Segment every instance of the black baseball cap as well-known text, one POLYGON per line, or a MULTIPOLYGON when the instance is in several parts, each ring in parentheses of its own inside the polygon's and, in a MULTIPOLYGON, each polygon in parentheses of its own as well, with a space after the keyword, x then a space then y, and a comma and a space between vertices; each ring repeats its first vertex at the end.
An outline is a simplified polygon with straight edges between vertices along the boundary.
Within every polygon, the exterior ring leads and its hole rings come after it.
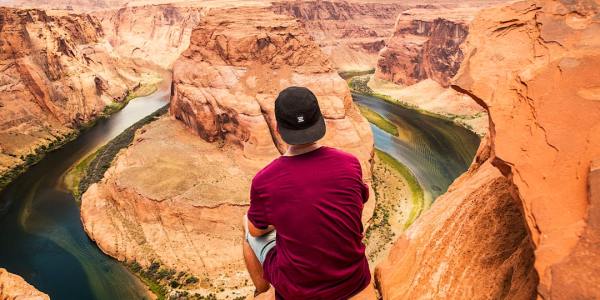
POLYGON ((306 144, 314 142, 320 139, 325 135, 326 129, 324 118, 320 110, 316 96, 307 88, 293 86, 285 89, 280 92, 275 102, 275 115, 277 122, 277 128, 283 140, 290 145, 306 144))

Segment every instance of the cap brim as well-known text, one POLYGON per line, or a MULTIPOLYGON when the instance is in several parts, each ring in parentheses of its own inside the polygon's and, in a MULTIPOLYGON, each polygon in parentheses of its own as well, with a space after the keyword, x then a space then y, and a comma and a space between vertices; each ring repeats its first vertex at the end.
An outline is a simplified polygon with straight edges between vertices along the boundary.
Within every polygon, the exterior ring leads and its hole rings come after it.
POLYGON ((325 122, 323 116, 320 116, 318 121, 310 127, 303 129, 299 130, 295 130, 284 128, 278 125, 278 130, 283 140, 288 144, 293 145, 306 144, 315 142, 323 138, 326 132, 326 127, 325 122))

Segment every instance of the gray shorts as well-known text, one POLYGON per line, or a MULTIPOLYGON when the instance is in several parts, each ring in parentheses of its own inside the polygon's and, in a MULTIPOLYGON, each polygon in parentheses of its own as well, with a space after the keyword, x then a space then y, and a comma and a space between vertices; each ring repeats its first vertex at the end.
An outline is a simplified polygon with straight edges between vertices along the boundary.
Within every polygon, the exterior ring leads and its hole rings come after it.
POLYGON ((245 230, 246 239, 256 256, 259 260, 261 265, 263 264, 266 257, 268 253, 271 249, 275 247, 276 243, 276 231, 274 230, 265 235, 259 237, 255 237, 250 235, 247 224, 244 224, 245 230))

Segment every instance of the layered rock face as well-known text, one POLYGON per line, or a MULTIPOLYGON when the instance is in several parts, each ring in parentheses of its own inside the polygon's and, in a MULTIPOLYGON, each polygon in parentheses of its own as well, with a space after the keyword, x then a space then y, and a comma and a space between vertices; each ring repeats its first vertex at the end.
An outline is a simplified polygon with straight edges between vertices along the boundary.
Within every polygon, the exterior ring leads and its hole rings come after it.
POLYGON ((599 5, 590 1, 523 1, 508 6, 484 11, 472 22, 466 44, 466 58, 453 82, 453 88, 470 96, 488 110, 490 115, 489 141, 484 142, 473 165, 396 243, 387 261, 378 267, 377 276, 384 299, 425 298, 435 297, 456 298, 535 298, 536 292, 545 299, 594 299, 600 297, 598 277, 593 275, 600 270, 598 240, 599 236, 597 204, 597 164, 592 164, 600 155, 600 76, 597 71, 600 66, 599 5))
POLYGON ((49 300, 50 298, 46 294, 39 291, 29 284, 19 276, 8 272, 4 269, 0 268, 0 299, 5 300, 49 300))
POLYGON ((102 11, 93 13, 101 22, 108 41, 121 56, 131 58, 141 63, 148 62, 169 70, 173 63, 184 50, 188 48, 192 30, 198 23, 203 13, 201 7, 183 6, 172 4, 158 5, 129 6, 118 9, 102 11))
POLYGON ((450 119, 482 136, 487 132, 488 119, 482 107, 473 102, 469 97, 449 89, 450 79, 455 75, 463 60, 464 56, 461 46, 468 34, 469 23, 477 12, 486 7, 501 4, 504 0, 490 0, 488 1, 467 1, 455 2, 443 1, 427 4, 417 4, 399 14, 395 24, 394 34, 386 41, 386 47, 380 51, 375 74, 368 79, 368 87, 377 94, 385 95, 397 101, 402 105, 412 106, 450 119))
MULTIPOLYGON (((171 114, 141 129, 130 147, 119 154, 101 182, 92 186, 83 196, 81 211, 85 230, 104 252, 120 260, 137 261, 144 267, 155 261, 167 268, 188 272, 200 278, 200 283, 185 288, 204 295, 215 293, 218 299, 233 298, 249 294, 252 289, 241 256, 242 216, 248 208, 250 182, 255 173, 286 149, 274 130, 273 101, 280 90, 290 85, 306 85, 314 91, 325 114, 328 128, 325 144, 340 147, 358 156, 363 164, 365 179, 370 179, 370 162, 373 149, 373 140, 368 123, 353 105, 347 86, 308 34, 296 20, 270 12, 270 8, 241 8, 212 11, 193 32, 190 46, 174 64, 173 90, 170 110, 171 114)), ((367 220, 373 210, 365 208, 367 220)))
POLYGON ((348 150, 358 156, 368 171, 367 162, 372 155, 372 138, 368 124, 355 107, 345 81, 338 76, 330 62, 298 22, 292 18, 267 12, 264 8, 229 9, 232 15, 214 15, 194 30, 190 47, 174 65, 174 89, 171 104, 171 113, 198 133, 202 138, 210 142, 220 140, 240 145, 246 158, 273 157, 285 151, 285 146, 276 131, 274 113, 274 100, 279 92, 288 86, 305 86, 312 90, 319 100, 327 125, 326 143, 348 150))
POLYGON ((101 8, 107 8, 115 6, 119 6, 127 2, 123 0, 60 0, 62 1, 54 0, 41 1, 35 0, 4 0, 2 4, 16 7, 25 8, 53 9, 76 10, 85 10, 101 8))
POLYGON ((429 21, 399 18, 394 34, 387 44, 385 49, 381 51, 380 57, 377 63, 377 76, 397 84, 410 85, 425 79, 430 78, 446 86, 457 71, 463 58, 463 54, 459 47, 466 37, 468 32, 467 25, 461 22, 455 22, 439 18, 429 21))
POLYGON ((27 10, 0 8, 0 115, 0 175, 25 162, 28 155, 35 155, 38 148, 45 149, 56 140, 60 140, 80 126, 98 117, 106 105, 115 101, 121 101, 129 90, 137 84, 139 79, 139 71, 128 67, 126 61, 116 59, 104 39, 100 25, 94 18, 83 15, 51 15, 39 10, 27 10))
POLYGON ((406 4, 381 1, 381 3, 373 2, 369 3, 341 1, 287 1, 273 3, 273 10, 278 13, 290 15, 302 21, 311 35, 317 42, 321 48, 330 58, 335 68, 341 71, 361 71, 370 70, 375 67, 379 52, 385 45, 385 40, 393 33, 393 26, 397 15, 403 10, 407 8, 406 4))
POLYGON ((420 5, 404 11, 398 15, 393 33, 379 54, 375 76, 379 79, 386 80, 401 85, 411 85, 426 79, 432 79, 445 87, 449 87, 450 79, 457 73, 464 56, 460 46, 468 36, 468 24, 476 13, 484 7, 496 4, 503 1, 467 1, 463 3, 439 3, 420 5))
POLYGON ((444 195, 440 196, 428 211, 423 214, 394 244, 387 259, 376 267, 376 279, 384 299, 531 299, 535 293, 537 277, 533 267, 534 259, 533 248, 522 213, 521 204, 511 193, 515 191, 510 181, 505 177, 488 161, 490 153, 489 143, 485 140, 476 158, 477 163, 465 174, 458 178, 444 195))

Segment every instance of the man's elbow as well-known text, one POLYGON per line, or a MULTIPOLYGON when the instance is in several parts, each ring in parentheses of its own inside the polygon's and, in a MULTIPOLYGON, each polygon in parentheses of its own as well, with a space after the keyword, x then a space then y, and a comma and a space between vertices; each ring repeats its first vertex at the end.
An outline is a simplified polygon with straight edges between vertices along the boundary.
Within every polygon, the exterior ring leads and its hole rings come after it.
POLYGON ((249 234, 254 237, 258 237, 264 234, 262 232, 260 229, 256 228, 253 228, 252 225, 249 229, 249 234))
POLYGON ((271 225, 264 229, 257 228, 252 225, 250 225, 249 228, 249 232, 251 236, 255 237, 259 237, 264 235, 274 230, 274 227, 271 225))

